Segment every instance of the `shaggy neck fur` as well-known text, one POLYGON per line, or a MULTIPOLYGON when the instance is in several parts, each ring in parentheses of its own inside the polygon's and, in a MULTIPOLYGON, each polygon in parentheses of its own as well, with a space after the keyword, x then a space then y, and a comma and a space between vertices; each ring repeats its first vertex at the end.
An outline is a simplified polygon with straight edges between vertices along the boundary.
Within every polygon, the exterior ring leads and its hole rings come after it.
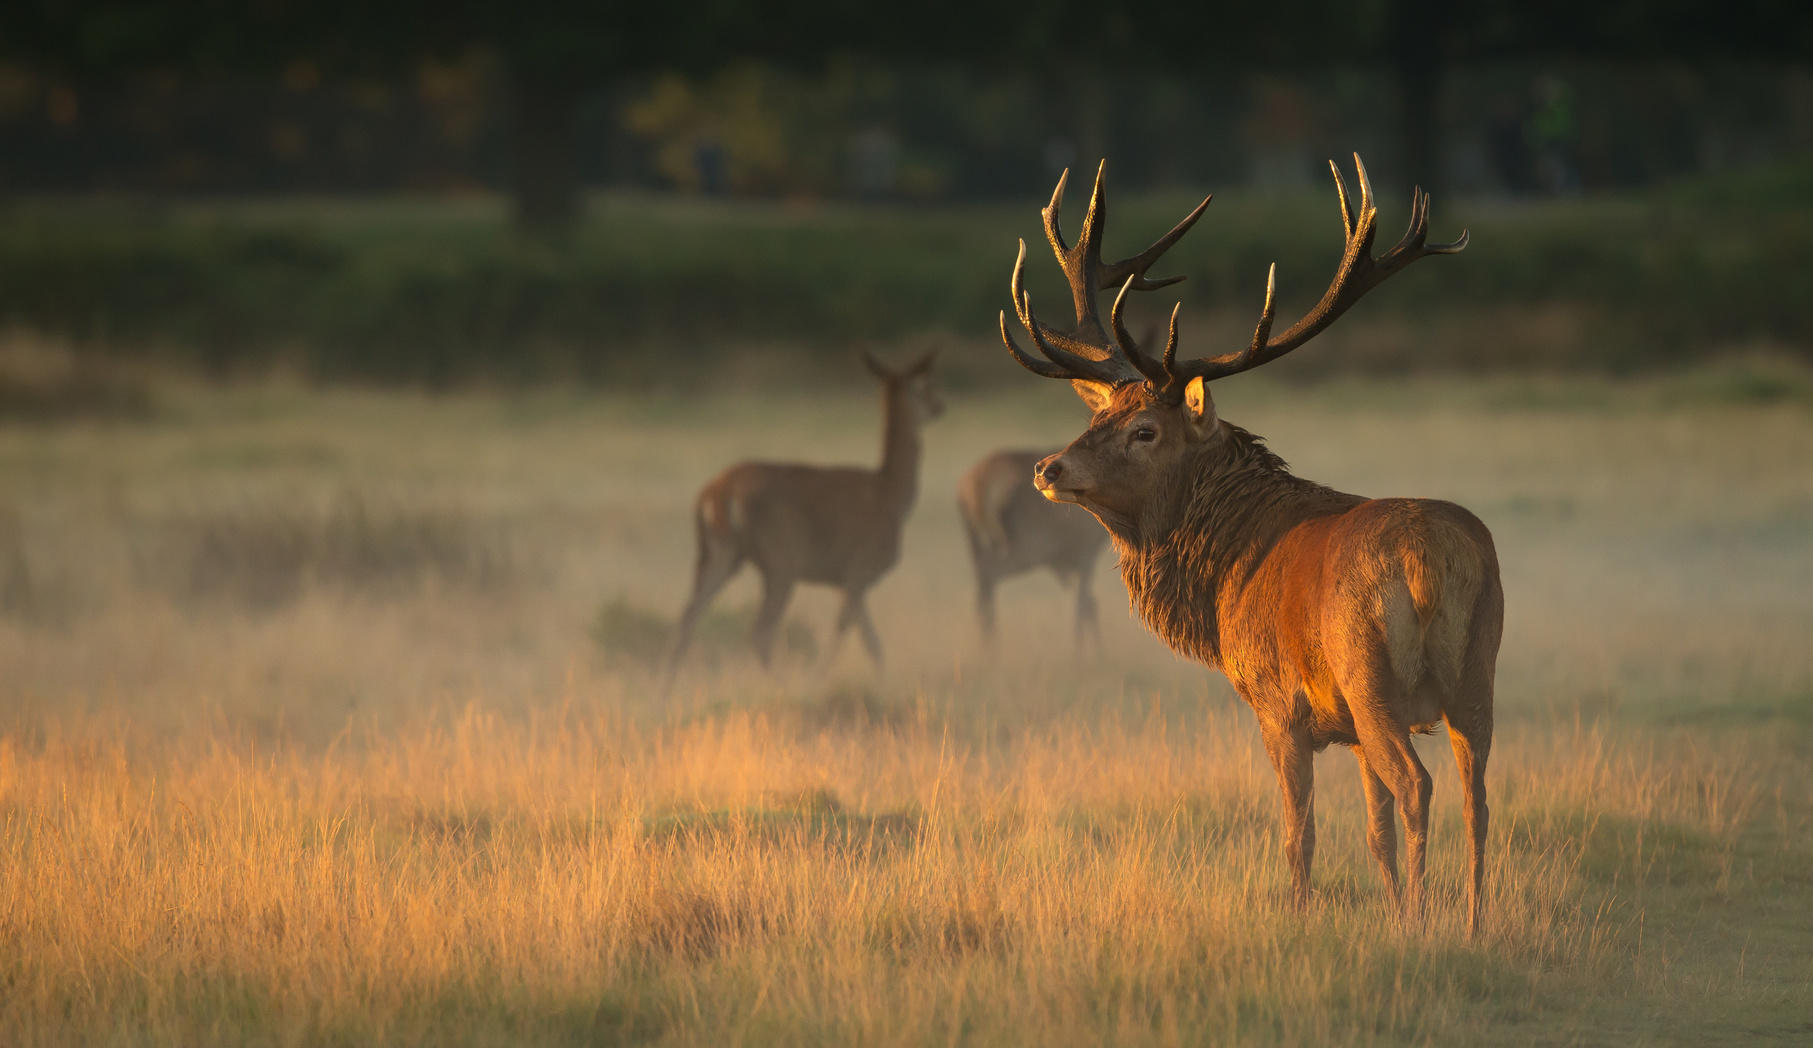
POLYGON ((1205 443, 1193 459, 1148 500, 1137 522, 1108 525, 1132 603, 1147 626, 1177 652, 1219 668, 1222 650, 1218 610, 1224 588, 1247 578, 1267 552, 1289 529, 1304 521, 1341 512, 1365 500, 1291 475, 1284 461, 1264 445, 1262 438, 1222 421, 1223 439, 1205 443))

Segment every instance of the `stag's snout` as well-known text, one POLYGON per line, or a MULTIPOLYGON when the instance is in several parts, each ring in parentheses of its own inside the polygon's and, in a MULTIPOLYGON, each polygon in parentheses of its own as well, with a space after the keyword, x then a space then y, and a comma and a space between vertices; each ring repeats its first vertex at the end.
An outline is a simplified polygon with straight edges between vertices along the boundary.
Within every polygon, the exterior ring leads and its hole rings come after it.
POLYGON ((1080 495, 1088 489, 1087 483, 1079 484, 1080 472, 1066 463, 1064 453, 1060 452, 1035 463, 1033 480, 1035 488, 1048 499, 1055 502, 1075 503, 1080 501, 1080 495))

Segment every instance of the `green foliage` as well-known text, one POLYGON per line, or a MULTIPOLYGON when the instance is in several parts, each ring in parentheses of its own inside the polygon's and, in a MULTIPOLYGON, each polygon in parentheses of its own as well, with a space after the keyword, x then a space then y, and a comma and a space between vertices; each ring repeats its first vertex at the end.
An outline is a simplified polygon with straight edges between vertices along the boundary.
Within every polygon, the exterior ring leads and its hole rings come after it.
MULTIPOLYGON (((121 221, 50 209, 20 210, 0 226, 0 320, 96 345, 171 347, 219 373, 289 361, 315 377, 443 384, 479 377, 601 376, 636 369, 652 348, 666 361, 727 344, 785 341, 826 348, 937 331, 988 339, 1005 296, 1016 237, 1029 240, 1029 284, 1042 315, 1063 322, 1067 297, 1041 247, 1035 202, 924 210, 730 205, 613 198, 571 235, 554 241, 517 236, 502 221, 449 207, 360 207, 266 215, 231 209, 121 221)), ((1414 328, 1394 366, 1500 367, 1540 363, 1628 371, 1755 343, 1813 347, 1813 209, 1776 184, 1798 185, 1792 170, 1632 198, 1486 205, 1437 201, 1433 234, 1443 238, 1470 226, 1474 242, 1462 257, 1427 261, 1377 291, 1339 330, 1380 321, 1414 328), (1563 316, 1559 335, 1536 319, 1563 316)), ((1222 198, 1160 268, 1191 278, 1174 290, 1190 311, 1256 316, 1266 265, 1279 263, 1280 316, 1308 308, 1320 294, 1339 254, 1339 228, 1331 192, 1309 197, 1222 198)), ((1116 199, 1109 252, 1123 252, 1159 233, 1194 201, 1173 197, 1116 199)), ((1381 249, 1394 241, 1404 216, 1402 194, 1382 192, 1381 249)), ((1072 187, 1071 224, 1079 220, 1083 193, 1072 187)))

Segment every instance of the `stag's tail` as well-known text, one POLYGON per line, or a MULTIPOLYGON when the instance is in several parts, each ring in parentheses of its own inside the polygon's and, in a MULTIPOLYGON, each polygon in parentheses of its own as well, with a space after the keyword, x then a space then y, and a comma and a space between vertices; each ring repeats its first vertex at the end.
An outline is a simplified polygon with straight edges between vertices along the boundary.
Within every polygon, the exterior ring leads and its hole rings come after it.
POLYGON ((1436 524, 1421 536, 1422 541, 1406 543, 1402 548, 1402 575, 1416 627, 1391 645, 1391 662, 1400 682, 1413 693, 1424 683, 1450 694, 1459 682, 1473 627, 1472 621, 1481 588, 1485 583, 1489 567, 1482 562, 1477 544, 1468 535, 1444 522, 1436 524))

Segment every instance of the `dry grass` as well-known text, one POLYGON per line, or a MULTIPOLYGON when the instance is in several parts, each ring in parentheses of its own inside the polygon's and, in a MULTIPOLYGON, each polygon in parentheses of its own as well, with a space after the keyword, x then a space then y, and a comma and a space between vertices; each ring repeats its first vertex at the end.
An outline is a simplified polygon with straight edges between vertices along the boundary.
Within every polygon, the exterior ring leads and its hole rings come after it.
MULTIPOLYGON (((690 565, 689 496, 711 471, 742 453, 860 461, 874 456, 870 397, 766 402, 708 393, 707 401, 169 392, 151 420, 0 431, 0 584, 30 591, 0 612, 0 1041, 10 1044, 1225 1043, 1697 1043, 1805 1039, 1813 1003, 1813 650, 1813 419, 1803 407, 1682 397, 1682 387, 1466 384, 1285 390, 1232 383, 1223 413, 1264 434, 1306 474, 1355 490, 1459 497, 1498 534, 1511 604, 1501 681, 1488 930, 1477 944, 1462 936, 1457 795, 1442 739, 1419 743, 1438 780, 1431 913, 1408 929, 1390 911, 1364 853, 1359 785, 1344 754, 1323 756, 1316 906, 1303 916, 1285 909, 1272 779, 1250 718, 1218 680, 1175 660, 1110 609, 1103 657, 1080 663, 1063 649, 1068 605, 1046 579, 1007 587, 1005 654, 989 665, 969 637, 967 569, 951 493, 958 472, 987 447, 1059 439, 1077 423, 1060 390, 956 404, 935 431, 903 566, 872 598, 892 669, 876 679, 850 645, 824 670, 797 654, 771 677, 731 654, 689 668, 673 701, 660 701, 637 641, 638 609, 678 609, 690 565), (292 563, 284 601, 249 599, 231 586, 195 601, 141 564, 171 521, 241 536, 236 572, 292 563), (365 540, 333 540, 345 491, 367 492, 365 540), (392 550, 408 570, 340 571, 348 548, 392 550)), ((833 598, 808 592, 797 605, 823 644, 833 598)), ((748 602, 746 579, 720 605, 748 602)))

